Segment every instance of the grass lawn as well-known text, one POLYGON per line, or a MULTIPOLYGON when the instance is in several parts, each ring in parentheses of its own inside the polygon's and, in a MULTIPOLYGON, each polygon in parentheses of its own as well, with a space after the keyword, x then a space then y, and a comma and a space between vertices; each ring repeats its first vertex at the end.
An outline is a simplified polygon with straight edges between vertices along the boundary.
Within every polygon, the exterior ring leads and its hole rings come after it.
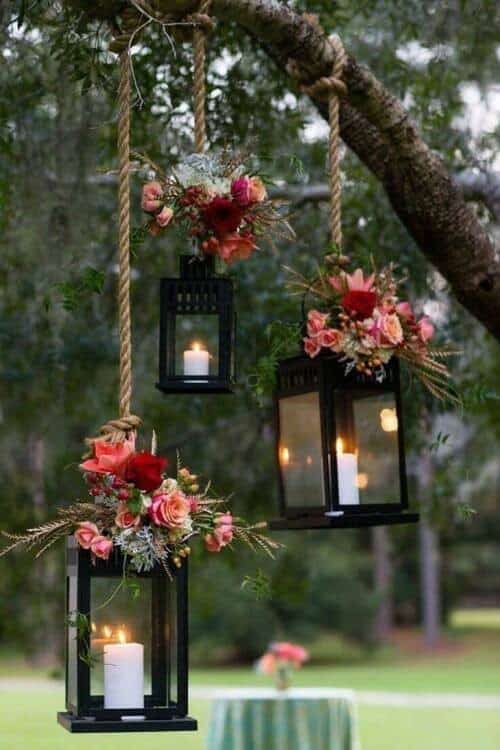
MULTIPOLYGON (((498 711, 489 710, 384 708, 360 706, 359 710, 362 750, 463 750, 497 750, 500 745, 500 716, 498 711)), ((63 700, 62 691, 56 688, 42 692, 3 692, 0 696, 0 747, 4 750, 66 750, 70 747, 76 750, 88 747, 90 742, 95 743, 98 738, 86 736, 70 736, 55 724, 55 712, 62 707, 63 700)), ((210 707, 208 701, 192 700, 191 705, 191 714, 199 719, 200 732, 180 735, 157 734, 143 735, 99 735, 98 742, 99 750, 179 750, 203 750, 205 733, 210 707)))

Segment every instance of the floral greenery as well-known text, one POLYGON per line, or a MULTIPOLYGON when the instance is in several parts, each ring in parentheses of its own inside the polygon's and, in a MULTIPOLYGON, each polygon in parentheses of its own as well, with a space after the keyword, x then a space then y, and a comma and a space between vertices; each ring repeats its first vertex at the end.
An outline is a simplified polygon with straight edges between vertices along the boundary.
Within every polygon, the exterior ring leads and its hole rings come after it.
POLYGON ((399 287, 402 282, 395 276, 395 266, 391 264, 379 270, 372 264, 372 273, 366 277, 360 267, 348 274, 350 260, 337 251, 326 255, 316 274, 310 280, 292 270, 290 286, 304 295, 310 295, 316 307, 309 310, 307 317, 307 334, 303 340, 305 351, 312 359, 322 352, 334 353, 346 364, 346 373, 355 368, 362 373, 379 381, 385 379, 385 366, 394 355, 405 361, 430 392, 439 399, 460 403, 456 392, 450 382, 450 374, 442 360, 459 352, 448 346, 439 347, 430 343, 434 333, 434 327, 427 315, 417 319, 409 302, 399 300, 399 287))
POLYGON ((37 548, 37 558, 59 539, 73 533, 80 547, 89 551, 93 558, 108 559, 114 548, 121 550, 125 561, 123 585, 126 579, 126 571, 145 572, 160 564, 170 575, 171 566, 181 567, 182 559, 191 553, 189 543, 192 538, 201 537, 208 552, 217 552, 237 541, 242 542, 255 550, 260 549, 272 556, 279 545, 260 532, 265 524, 249 524, 243 519, 231 516, 224 499, 213 494, 209 482, 204 489, 200 489, 197 476, 193 474, 178 461, 175 480, 165 475, 166 460, 151 453, 135 451, 135 435, 121 443, 113 444, 100 440, 93 441, 93 455, 80 465, 92 502, 78 501, 67 508, 59 508, 59 518, 17 535, 3 533, 11 541, 0 553, 0 557, 21 546, 31 549, 37 548))
POLYGON ((193 154, 187 157, 167 174, 147 157, 138 155, 142 162, 152 169, 155 179, 144 184, 142 195, 142 207, 149 217, 147 229, 154 237, 163 233, 170 224, 181 225, 192 239, 200 253, 220 257, 224 263, 231 264, 236 260, 249 258, 257 248, 259 239, 272 241, 273 234, 292 237, 294 232, 277 209, 281 202, 269 199, 262 177, 251 173, 240 155, 233 155, 226 151, 213 155, 193 154))
POLYGON ((268 353, 257 361, 254 372, 249 375, 248 382, 257 399, 261 405, 265 396, 271 392, 275 384, 277 366, 279 359, 291 354, 297 347, 301 328, 301 324, 279 321, 274 321, 267 326, 265 331, 269 346, 268 353))

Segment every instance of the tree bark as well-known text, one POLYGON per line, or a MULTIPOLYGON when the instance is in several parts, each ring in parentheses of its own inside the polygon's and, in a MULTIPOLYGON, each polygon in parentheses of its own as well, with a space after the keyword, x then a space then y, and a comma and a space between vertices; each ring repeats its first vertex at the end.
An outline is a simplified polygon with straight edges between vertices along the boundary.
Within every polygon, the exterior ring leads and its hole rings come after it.
MULTIPOLYGON (((461 189, 455 185, 441 158, 426 145, 404 107, 368 69, 349 56, 343 76, 349 95, 342 101, 340 116, 342 138, 381 182, 395 211, 429 261, 439 270, 449 283, 456 297, 496 338, 500 339, 500 265, 492 242, 471 208, 466 203, 461 189)), ((312 15, 302 15, 276 0, 213 0, 210 13, 222 20, 236 22, 265 49, 281 71, 291 76, 294 88, 299 83, 310 83, 330 73, 335 54, 325 33, 312 15)), ((77 5, 91 17, 110 18, 124 8, 121 0, 102 0, 94 4, 82 4, 77 0, 66 0, 67 4, 77 5)), ((176 17, 183 16, 198 5, 190 0, 159 0, 154 6, 164 14, 168 13, 176 17)), ((323 116, 327 118, 327 103, 314 98, 314 102, 323 116)))
POLYGON ((375 620, 375 633, 377 640, 384 642, 389 640, 393 623, 392 575, 390 540, 387 527, 375 527, 372 531, 372 544, 374 560, 374 579, 375 591, 378 597, 379 602, 375 620))

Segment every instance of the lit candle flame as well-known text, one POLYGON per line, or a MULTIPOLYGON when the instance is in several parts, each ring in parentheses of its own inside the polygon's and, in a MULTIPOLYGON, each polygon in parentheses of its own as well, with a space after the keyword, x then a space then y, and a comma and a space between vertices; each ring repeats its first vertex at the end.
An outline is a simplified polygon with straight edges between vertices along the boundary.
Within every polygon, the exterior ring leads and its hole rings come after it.
POLYGON ((127 641, 126 635, 124 631, 120 629, 117 634, 118 640, 120 644, 125 644, 127 641))
POLYGON ((96 625, 93 621, 91 624, 91 631, 92 633, 96 633, 97 629, 96 625))
POLYGON ((343 439, 339 436, 336 441, 336 451, 337 455, 342 455, 344 451, 343 439))
POLYGON ((386 432, 394 432, 398 430, 398 420, 395 409, 386 408, 381 410, 380 414, 381 428, 386 432))
POLYGON ((192 343, 191 348, 194 351, 205 351, 205 350, 203 346, 200 342, 196 341, 192 343))
POLYGON ((280 460, 282 465, 284 466, 288 466, 290 462, 290 452, 288 448, 284 446, 280 449, 280 460))
POLYGON ((105 625, 102 629, 103 636, 108 639, 112 637, 112 630, 109 626, 105 625))
POLYGON ((356 479, 356 486, 360 489, 366 489, 368 486, 368 474, 364 472, 361 472, 357 474, 356 479))
POLYGON ((306 459, 306 462, 308 466, 311 466, 313 464, 313 460, 311 456, 309 454, 306 459))

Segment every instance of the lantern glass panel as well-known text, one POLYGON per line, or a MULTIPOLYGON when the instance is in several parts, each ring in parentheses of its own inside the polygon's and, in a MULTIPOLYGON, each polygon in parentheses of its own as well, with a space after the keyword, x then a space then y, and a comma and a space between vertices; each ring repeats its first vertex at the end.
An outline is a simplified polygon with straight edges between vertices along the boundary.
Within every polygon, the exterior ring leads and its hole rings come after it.
POLYGON ((336 428, 335 441, 335 450, 340 504, 353 505, 400 504, 400 483, 398 422, 395 395, 390 392, 376 392, 336 390, 334 399, 336 428))
POLYGON ((324 476, 322 462, 322 443, 319 398, 317 391, 281 398, 279 404, 280 438, 279 459, 286 503, 290 507, 315 507, 325 504, 324 476))
POLYGON ((219 316, 215 314, 177 314, 175 330, 175 376, 194 375, 198 376, 203 375, 217 376, 219 372, 219 316))
MULTIPOLYGON (((101 576, 91 579, 91 654, 92 668, 90 672, 91 680, 91 697, 102 696, 105 692, 104 661, 111 662, 105 669, 113 680, 112 672, 120 669, 112 664, 112 659, 105 657, 105 647, 116 645, 121 641, 127 644, 141 644, 143 648, 143 659, 139 658, 143 667, 143 685, 142 694, 151 694, 152 647, 151 640, 152 627, 151 622, 151 598, 152 580, 145 578, 134 579, 134 599, 132 600, 129 590, 123 585, 119 590, 120 580, 115 578, 101 576)), ((137 708, 143 707, 137 704, 137 708)))

